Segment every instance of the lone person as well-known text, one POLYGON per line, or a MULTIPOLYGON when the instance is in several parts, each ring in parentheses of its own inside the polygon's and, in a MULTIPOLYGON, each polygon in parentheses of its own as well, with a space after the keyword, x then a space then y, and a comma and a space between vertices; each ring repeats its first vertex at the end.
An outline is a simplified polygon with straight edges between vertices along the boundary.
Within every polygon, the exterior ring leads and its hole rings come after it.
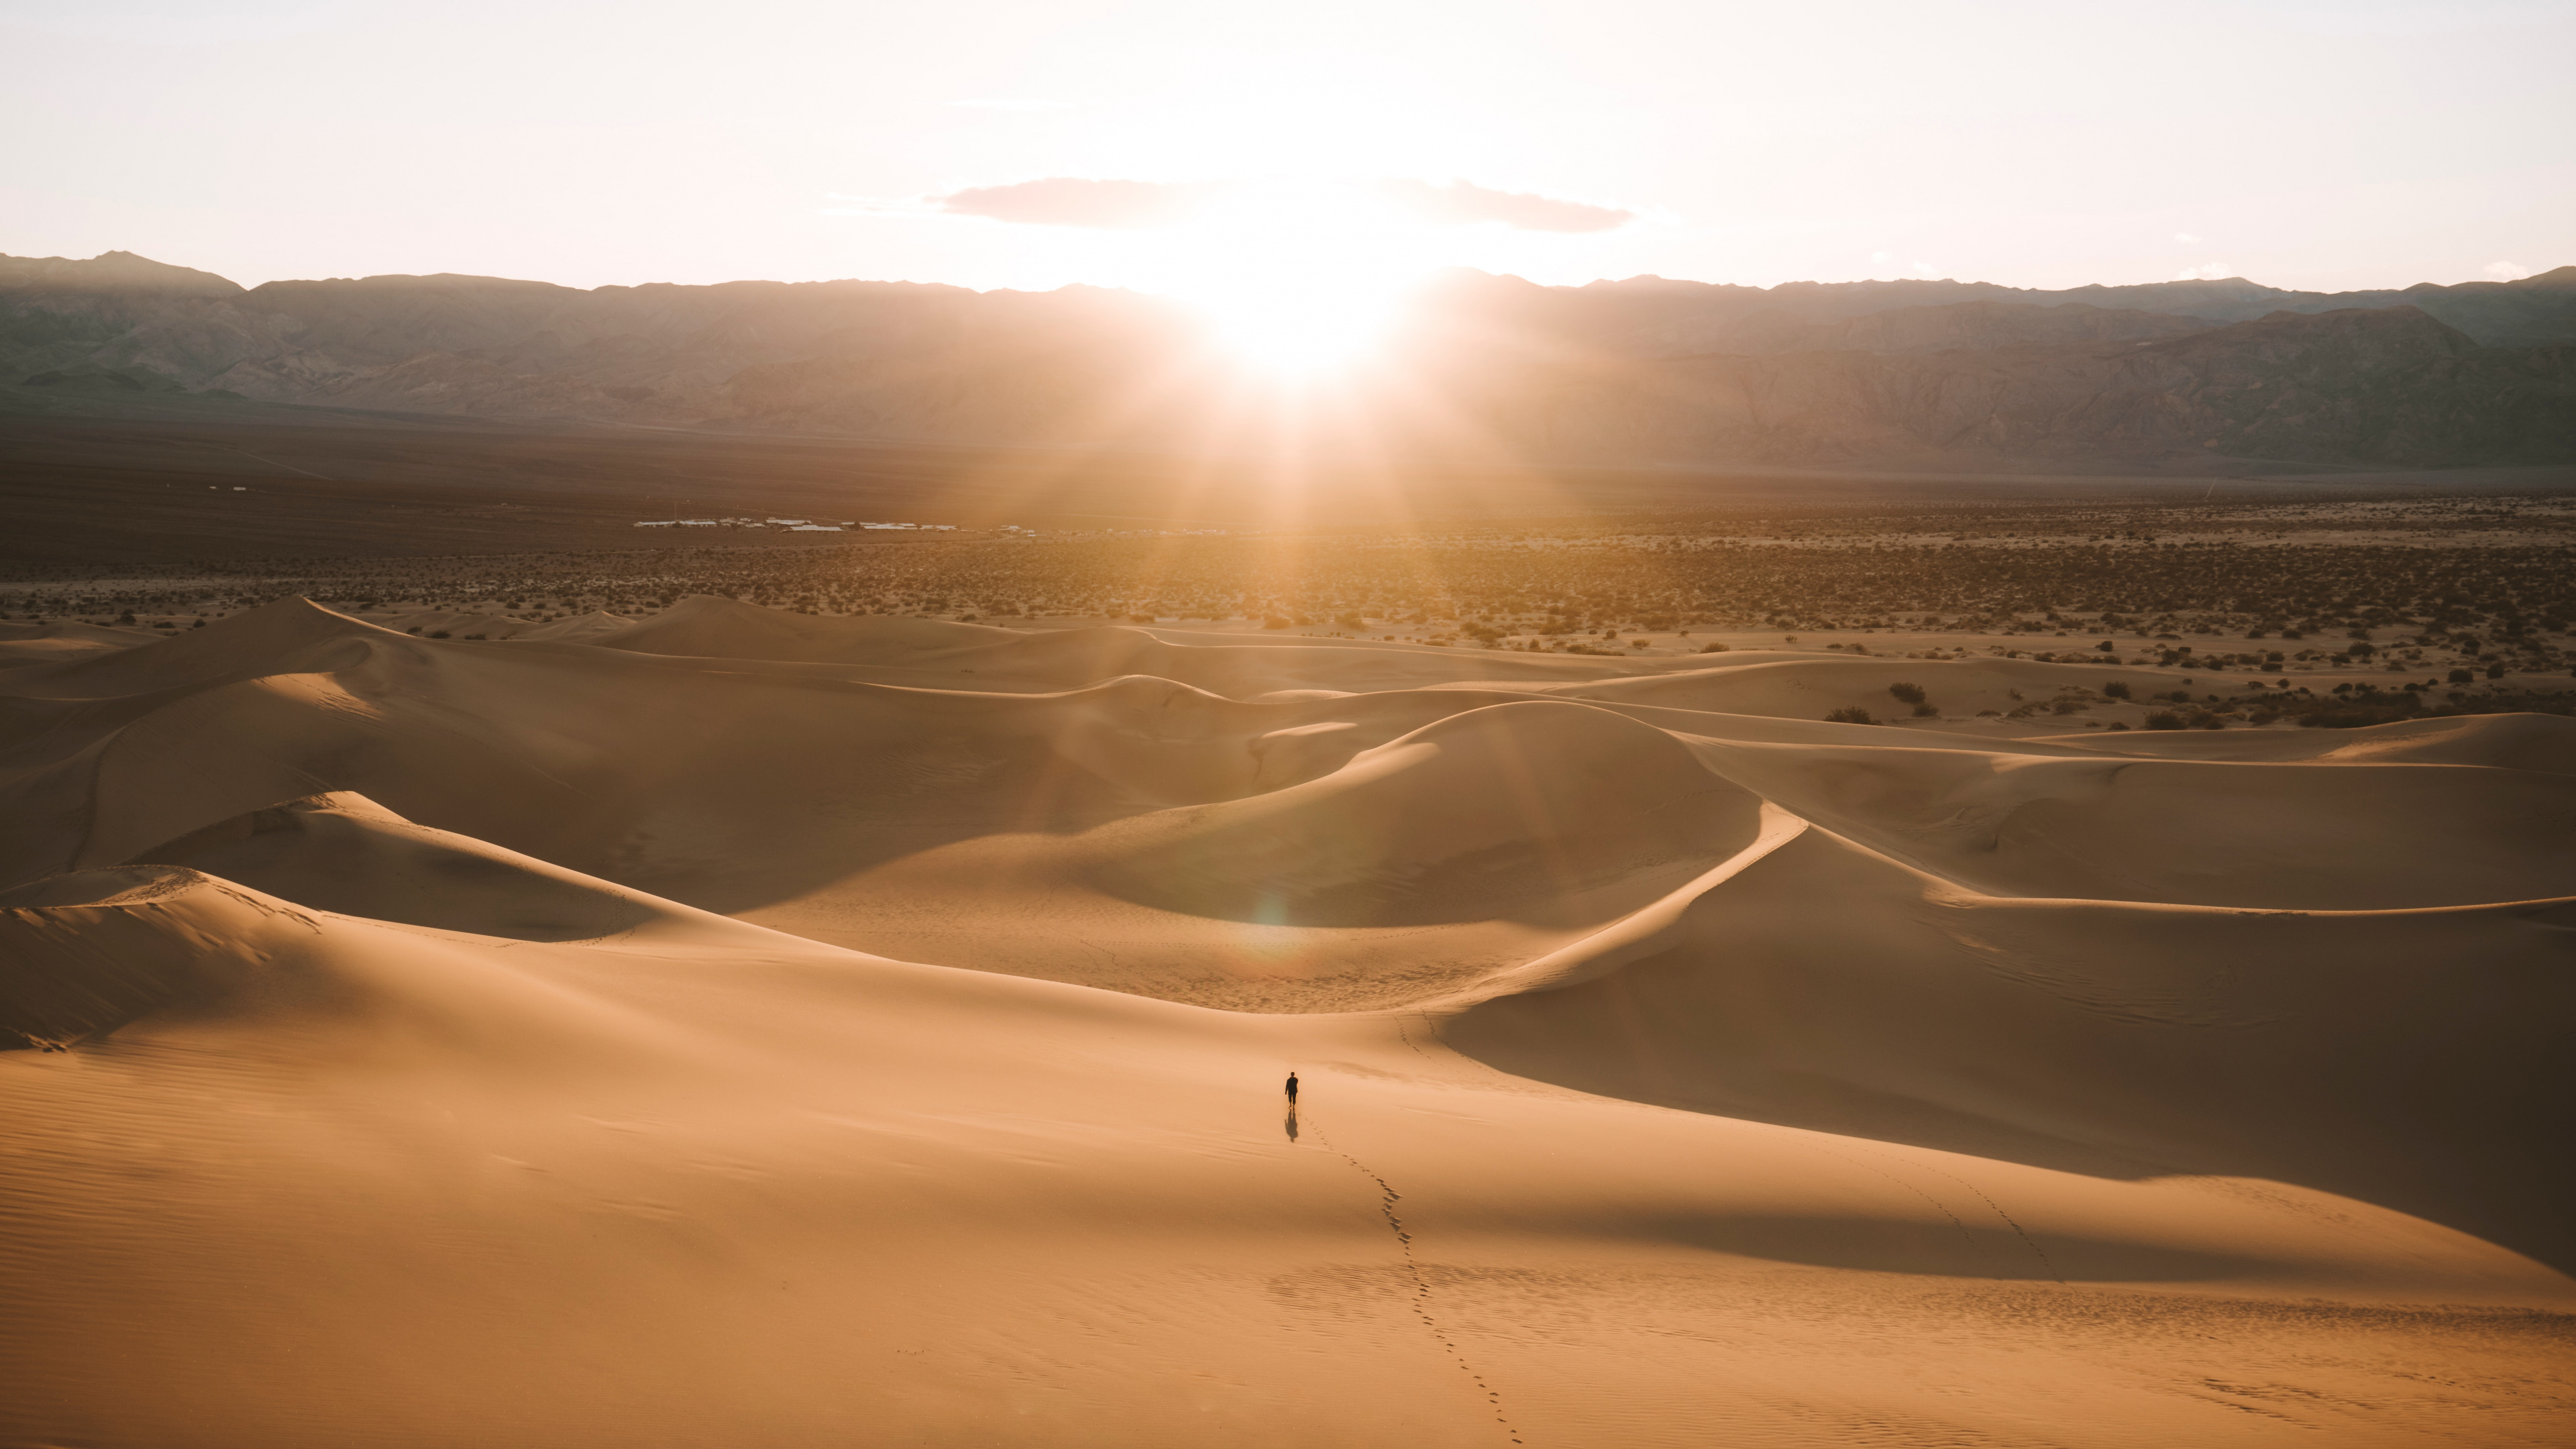
POLYGON ((1297 1100, 1299 1087, 1297 1075, 1292 1069, 1285 1082, 1285 1093, 1289 1104, 1293 1109, 1297 1100))

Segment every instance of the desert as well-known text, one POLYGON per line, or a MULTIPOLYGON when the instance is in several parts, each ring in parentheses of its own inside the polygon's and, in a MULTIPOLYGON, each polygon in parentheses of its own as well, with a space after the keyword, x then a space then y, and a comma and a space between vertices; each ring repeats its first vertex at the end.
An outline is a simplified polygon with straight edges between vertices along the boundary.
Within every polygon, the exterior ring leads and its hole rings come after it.
MULTIPOLYGON (((9 1249, 9 1432, 28 1443, 1345 1443, 1996 1443, 2557 1442, 2570 1355, 2562 1095, 2576 726, 2564 713, 2454 711, 2355 727, 2145 728, 2145 702, 2190 679, 2152 646, 2073 662, 1954 633, 1757 639, 1716 619, 1647 652, 1423 643, 1319 626, 807 613, 696 593, 645 613, 571 612, 513 634, 424 595, 345 613, 251 576, 183 628, 11 611, 6 932, 9 1249), (1887 724, 1827 721, 1844 700, 1877 702, 1887 724), (1907 717, 1896 683, 1947 707, 1907 717)), ((1050 545, 962 540, 891 547, 961 574, 1050 545)), ((797 578, 826 555, 783 546, 698 561, 797 578)))
POLYGON ((2576 7, 2488 0, 2173 4, 1038 0, 618 0, 100 0, 0 11, 0 1449, 2565 1449, 2576 1433, 2576 156, 2576 7))

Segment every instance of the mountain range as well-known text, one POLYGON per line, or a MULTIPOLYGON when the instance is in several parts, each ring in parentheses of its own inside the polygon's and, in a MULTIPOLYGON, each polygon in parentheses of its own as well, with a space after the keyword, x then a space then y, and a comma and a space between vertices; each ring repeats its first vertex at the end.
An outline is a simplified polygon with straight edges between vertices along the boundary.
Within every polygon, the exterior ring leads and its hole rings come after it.
POLYGON ((2236 279, 2042 291, 1929 279, 1742 287, 1645 277, 1560 288, 1462 270, 1437 278, 1408 305, 1380 358, 1336 390, 1286 407, 1217 353, 1195 313, 1156 296, 1078 286, 1041 294, 869 281, 576 287, 450 274, 238 284, 210 273, 111 251, 87 260, 0 257, 0 413, 95 412, 185 394, 231 403, 972 443, 1218 448, 1276 441, 1283 426, 1391 452, 1484 452, 1565 461, 1961 466, 2019 460, 2074 467, 2239 459, 2318 465, 2426 467, 2576 460, 2576 265, 2516 281, 2331 294, 2287 291, 2236 279))

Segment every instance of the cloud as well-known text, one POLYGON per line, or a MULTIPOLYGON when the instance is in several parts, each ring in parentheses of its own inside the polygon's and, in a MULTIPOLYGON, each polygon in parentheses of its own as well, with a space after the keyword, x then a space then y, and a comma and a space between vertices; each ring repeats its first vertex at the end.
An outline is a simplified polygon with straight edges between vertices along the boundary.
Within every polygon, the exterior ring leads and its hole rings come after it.
POLYGON ((2508 282, 2522 279, 2531 275, 2530 270, 2513 261, 2499 260, 2488 264, 2481 269, 2484 274, 2500 282, 2508 282))
POLYGON ((1436 223, 1463 224, 1498 222, 1512 229, 1560 233, 1591 233, 1612 230, 1637 218, 1634 211, 1525 193, 1506 192, 1466 182, 1433 183, 1415 180, 1389 180, 1375 183, 1373 189, 1384 199, 1436 223))
POLYGON ((1873 264, 1886 264, 1894 261, 1894 254, 1886 251, 1876 251, 1871 254, 1871 260, 1873 264))
POLYGON ((1931 262, 1919 259, 1912 263, 1912 270, 1919 277, 1927 279, 1936 279, 1940 277, 1940 269, 1931 262))
POLYGON ((1467 182, 1398 179, 1296 186, 1243 180, 1164 182, 1101 178, 1052 177, 992 186, 967 188, 909 202, 865 202, 830 214, 923 211, 983 217, 1017 224, 1136 230, 1180 226, 1233 202, 1288 214, 1309 212, 1327 219, 1354 202, 1370 204, 1430 225, 1498 224, 1517 230, 1566 234, 1607 232, 1637 218, 1636 211, 1528 193, 1508 192, 1467 182))
POLYGON ((2178 243, 2188 245, 2199 243, 2205 239, 2199 235, 2187 232, 2178 232, 2173 235, 2173 240, 2178 243))
POLYGON ((2233 268, 2227 263, 2211 263, 2202 266, 2183 269, 2172 279, 2176 281, 2191 281, 2198 280, 2211 281, 2227 279, 2232 275, 2233 268))
POLYGON ((1222 197, 1234 184, 1221 182, 1160 183, 1131 180, 1058 177, 987 187, 965 188, 931 200, 934 209, 947 213, 978 216, 1014 223, 1108 229, 1143 229, 1174 225, 1222 197))
POLYGON ((977 109, 1011 112, 1035 112, 1048 110, 1072 108, 1078 103, 1038 98, 976 98, 955 100, 945 103, 952 108, 977 109))

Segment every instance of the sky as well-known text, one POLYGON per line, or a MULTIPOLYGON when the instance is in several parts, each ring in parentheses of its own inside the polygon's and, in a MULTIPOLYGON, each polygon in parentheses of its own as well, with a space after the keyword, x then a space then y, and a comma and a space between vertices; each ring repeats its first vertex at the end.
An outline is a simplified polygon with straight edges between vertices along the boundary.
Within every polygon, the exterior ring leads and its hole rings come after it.
POLYGON ((1720 3, 1716 0, 1307 0, 1293 7, 1218 0, 942 0, 938 4, 492 0, 0 0, 0 252, 33 257, 127 250, 240 280, 448 271, 591 285, 849 277, 1042 290, 1073 283, 1239 298, 1286 274, 1332 289, 1391 288, 1431 267, 1466 265, 1559 285, 1642 274, 1746 284, 1924 275, 2037 287, 2232 276, 2322 291, 2501 278, 2576 262, 2576 0, 2298 3, 1720 3))

